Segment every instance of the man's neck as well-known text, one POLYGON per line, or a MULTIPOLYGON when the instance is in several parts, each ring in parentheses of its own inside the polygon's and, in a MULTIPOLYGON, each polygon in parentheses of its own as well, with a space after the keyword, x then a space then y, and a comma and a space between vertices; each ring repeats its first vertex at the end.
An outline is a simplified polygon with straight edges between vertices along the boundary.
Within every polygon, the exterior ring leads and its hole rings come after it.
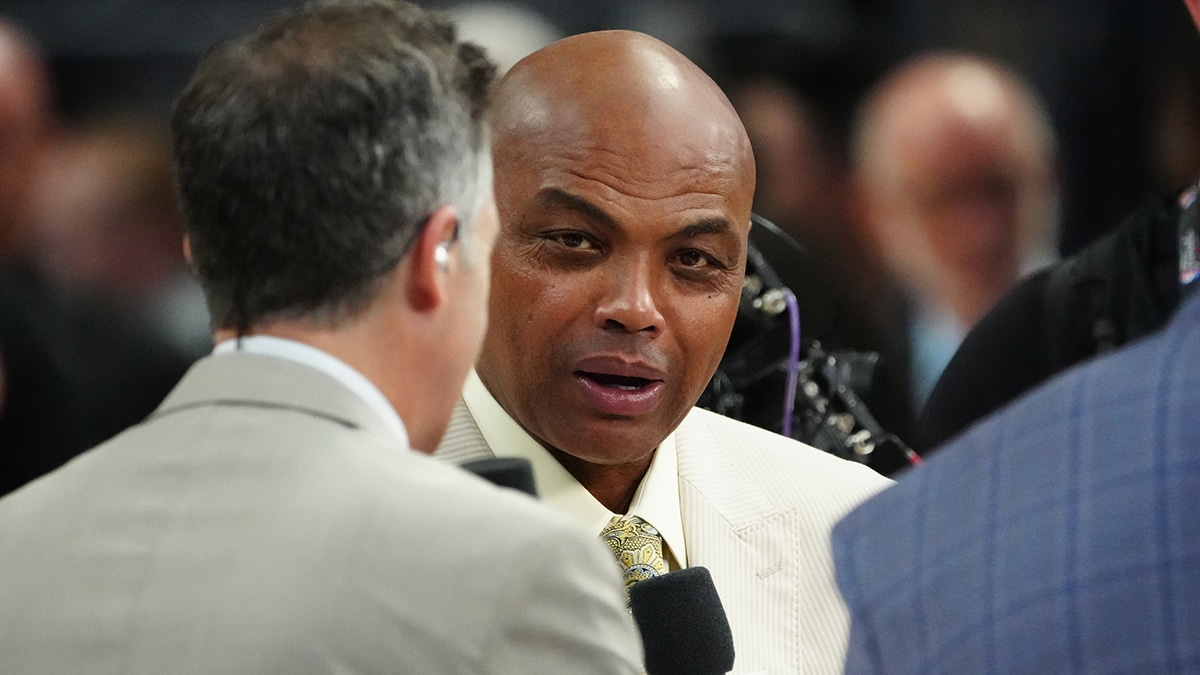
POLYGON ((617 465, 600 465, 584 461, 554 448, 547 448, 552 456, 598 501, 613 513, 622 514, 627 512, 637 490, 648 470, 654 455, 652 453, 644 459, 634 463, 617 465))
MULTIPOLYGON (((410 351, 403 347, 403 338, 399 329, 386 336, 365 320, 349 321, 337 327, 328 327, 302 320, 280 321, 252 326, 243 337, 260 336, 286 339, 313 347, 339 360, 369 380, 380 392, 407 427, 413 447, 425 452, 431 452, 436 443, 431 442, 424 431, 422 411, 414 411, 409 408, 419 397, 402 397, 399 392, 412 391, 417 381, 409 375, 415 371, 410 351)), ((216 342, 236 337, 236 333, 226 328, 214 332, 216 342)))

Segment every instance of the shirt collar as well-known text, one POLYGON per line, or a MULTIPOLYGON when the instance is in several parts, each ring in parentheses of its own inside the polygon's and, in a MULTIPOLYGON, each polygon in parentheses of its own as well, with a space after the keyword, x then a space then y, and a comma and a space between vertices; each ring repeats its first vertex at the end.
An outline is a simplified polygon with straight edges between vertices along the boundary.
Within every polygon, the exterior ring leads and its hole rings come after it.
POLYGON ((409 439, 403 422, 383 393, 366 377, 343 361, 326 352, 304 343, 288 339, 264 335, 256 335, 224 340, 215 346, 212 353, 215 357, 236 352, 245 352, 285 359, 305 365, 332 377, 350 390, 378 415, 403 448, 409 448, 409 439))
MULTIPOLYGON (((473 370, 464 385, 463 400, 493 453, 499 457, 521 457, 530 461, 541 501, 564 513, 598 534, 615 514, 600 503, 501 407, 473 370)), ((653 525, 662 535, 669 552, 668 560, 677 568, 687 567, 687 560, 679 498, 677 458, 673 432, 658 447, 647 472, 633 497, 628 515, 637 515, 653 525)))

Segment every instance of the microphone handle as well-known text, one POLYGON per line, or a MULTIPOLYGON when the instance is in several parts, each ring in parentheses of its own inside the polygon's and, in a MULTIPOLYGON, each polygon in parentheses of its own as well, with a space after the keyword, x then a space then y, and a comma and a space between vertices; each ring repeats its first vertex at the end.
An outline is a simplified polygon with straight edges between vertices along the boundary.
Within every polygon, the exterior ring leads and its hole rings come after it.
POLYGON ((460 467, 498 486, 517 490, 535 497, 539 497, 533 475, 531 463, 527 459, 514 457, 492 457, 464 462, 460 467))

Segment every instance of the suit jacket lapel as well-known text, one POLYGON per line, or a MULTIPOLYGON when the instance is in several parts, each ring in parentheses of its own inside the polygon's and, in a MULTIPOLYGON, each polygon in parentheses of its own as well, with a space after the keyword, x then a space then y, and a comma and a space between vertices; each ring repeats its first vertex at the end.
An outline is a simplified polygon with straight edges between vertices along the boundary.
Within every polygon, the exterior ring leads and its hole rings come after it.
POLYGON ((477 423, 461 398, 453 410, 448 428, 435 454, 438 459, 457 464, 477 459, 495 457, 494 453, 487 443, 477 423))
POLYGON ((726 455, 700 421, 687 418, 676 432, 680 479, 680 495, 689 566, 703 566, 709 568, 733 629, 737 655, 737 672, 793 667, 799 660, 799 646, 795 639, 786 640, 782 637, 798 635, 796 589, 800 582, 796 565, 799 553, 788 548, 798 539, 790 534, 797 526, 794 515, 773 505, 726 455), (769 663, 767 655, 786 655, 787 664, 769 663))

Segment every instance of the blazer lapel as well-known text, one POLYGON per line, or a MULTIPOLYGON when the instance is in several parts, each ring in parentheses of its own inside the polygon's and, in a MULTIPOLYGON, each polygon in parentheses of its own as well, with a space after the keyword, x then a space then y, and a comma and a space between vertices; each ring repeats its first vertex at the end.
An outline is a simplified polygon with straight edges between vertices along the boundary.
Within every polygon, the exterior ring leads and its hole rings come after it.
POLYGON ((774 506, 726 455, 701 423, 690 423, 687 418, 675 434, 679 458, 680 496, 689 566, 706 566, 712 575, 733 630, 738 673, 761 671, 786 672, 800 662, 799 655, 796 592, 799 581, 797 566, 798 552, 787 549, 797 538, 790 535, 797 526, 793 515, 774 506), (770 660, 785 654, 783 662, 770 660))
POLYGON ((477 423, 461 398, 453 410, 448 428, 434 455, 438 459, 457 464, 477 459, 495 457, 494 453, 488 445, 477 423))

